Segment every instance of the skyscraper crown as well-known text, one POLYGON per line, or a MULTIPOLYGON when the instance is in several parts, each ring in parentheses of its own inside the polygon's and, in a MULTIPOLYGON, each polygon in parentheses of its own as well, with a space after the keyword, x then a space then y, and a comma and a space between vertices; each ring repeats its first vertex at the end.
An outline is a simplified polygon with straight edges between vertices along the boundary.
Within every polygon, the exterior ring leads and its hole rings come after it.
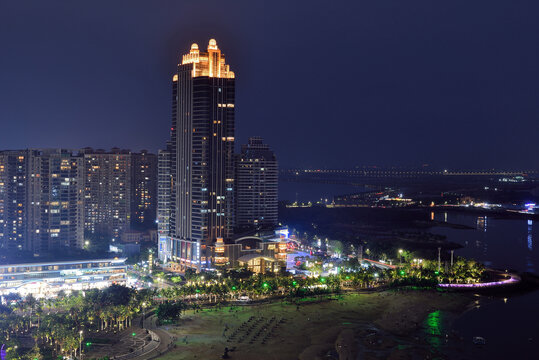
POLYGON ((215 39, 210 39, 206 52, 200 50, 198 44, 194 43, 192 45, 189 53, 182 56, 182 65, 187 64, 193 64, 193 77, 198 77, 203 76, 223 78, 234 78, 235 76, 225 61, 225 56, 218 47, 215 39))

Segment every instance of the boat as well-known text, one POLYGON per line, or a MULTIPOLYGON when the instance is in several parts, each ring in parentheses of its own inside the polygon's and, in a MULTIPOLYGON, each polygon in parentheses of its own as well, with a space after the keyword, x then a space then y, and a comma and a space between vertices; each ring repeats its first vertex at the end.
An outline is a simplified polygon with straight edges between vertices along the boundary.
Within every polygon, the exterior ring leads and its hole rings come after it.
POLYGON ((473 336, 473 343, 476 345, 485 345, 486 343, 486 342, 485 338, 479 336, 475 336, 474 338, 473 336))

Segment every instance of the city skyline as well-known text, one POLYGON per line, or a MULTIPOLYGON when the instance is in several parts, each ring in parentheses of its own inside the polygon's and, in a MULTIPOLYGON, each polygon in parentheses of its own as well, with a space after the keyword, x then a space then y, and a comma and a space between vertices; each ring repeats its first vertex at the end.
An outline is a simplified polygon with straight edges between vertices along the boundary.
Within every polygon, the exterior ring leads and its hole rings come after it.
POLYGON ((539 326, 526 320, 539 303, 539 164, 538 119, 539 2, 492 0, 487 3, 413 0, 407 2, 240 0, 94 2, 9 0, 0 3, 0 185, 0 360, 97 359, 259 359, 532 358, 538 348, 539 326))
POLYGON ((321 4, 315 1, 307 11, 300 4, 290 4, 286 13, 260 2, 237 2, 220 12, 212 11, 214 2, 204 1, 196 4, 171 4, 148 11, 143 3, 133 2, 128 10, 110 4, 110 14, 122 13, 122 17, 100 15, 99 6, 92 4, 84 15, 69 5, 24 7, 20 4, 4 4, 0 17, 5 30, 0 33, 6 55, 0 61, 5 71, 0 87, 0 116, 8 127, 0 136, 1 148, 63 148, 102 147, 147 148, 154 152, 163 147, 169 116, 166 98, 170 91, 170 78, 180 52, 192 42, 214 37, 228 50, 226 55, 236 64, 235 71, 243 77, 237 87, 238 101, 246 104, 237 114, 238 131, 237 140, 242 144, 251 135, 263 136, 283 159, 282 168, 345 168, 357 165, 416 165, 427 163, 442 167, 485 168, 533 168, 538 147, 532 136, 537 132, 537 109, 533 105, 537 79, 537 52, 529 44, 536 43, 539 32, 531 12, 515 6, 514 12, 506 12, 502 2, 491 2, 487 8, 476 5, 451 4, 442 9, 421 6, 421 2, 384 7, 378 4, 343 4, 332 6, 329 12, 319 12, 321 4), (332 71, 320 71, 333 61, 340 61, 343 68, 354 69, 344 77, 332 71), (84 25, 97 18, 103 26, 88 31, 84 25), (288 54, 310 59, 298 67, 288 54), (189 13, 204 13, 204 21, 186 19, 189 13), (40 94, 29 107, 26 101, 35 91, 40 94), (27 22, 14 21, 23 11, 27 22), (332 55, 333 49, 346 53, 343 57, 332 55), (35 30, 46 28, 47 38, 35 30), (264 101, 273 94, 271 107, 264 101), (288 81, 299 85, 282 87, 288 81), (316 86, 322 79, 325 87, 316 86), (301 16, 303 10, 311 16, 301 16))

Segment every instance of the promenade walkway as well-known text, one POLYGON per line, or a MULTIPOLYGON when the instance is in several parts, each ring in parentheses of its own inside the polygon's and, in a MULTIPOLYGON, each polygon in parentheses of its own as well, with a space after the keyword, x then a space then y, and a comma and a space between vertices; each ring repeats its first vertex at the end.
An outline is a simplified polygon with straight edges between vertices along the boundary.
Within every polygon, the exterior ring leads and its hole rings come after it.
MULTIPOLYGON (((111 335, 120 338, 117 342, 106 344, 95 343, 91 345, 91 351, 84 355, 88 358, 102 358, 106 356, 113 360, 148 360, 153 359, 167 352, 173 345, 175 338, 163 329, 159 329, 157 325, 157 319, 154 314, 145 319, 144 329, 139 326, 133 326, 117 334, 111 335)), ((137 324, 142 321, 133 321, 137 324)), ((107 336, 104 334, 99 337, 107 336)))
POLYGON ((145 324, 145 328, 154 333, 159 339, 159 345, 155 348, 145 353, 131 359, 138 360, 148 360, 153 359, 165 353, 171 349, 174 344, 175 337, 163 329, 159 328, 157 325, 157 318, 154 314, 146 319, 145 324))
POLYGON ((508 273, 506 278, 501 280, 488 282, 478 283, 443 283, 438 285, 439 287, 446 288, 458 289, 481 288, 489 288, 503 286, 511 285, 519 283, 521 281, 521 277, 519 275, 512 273, 508 273))

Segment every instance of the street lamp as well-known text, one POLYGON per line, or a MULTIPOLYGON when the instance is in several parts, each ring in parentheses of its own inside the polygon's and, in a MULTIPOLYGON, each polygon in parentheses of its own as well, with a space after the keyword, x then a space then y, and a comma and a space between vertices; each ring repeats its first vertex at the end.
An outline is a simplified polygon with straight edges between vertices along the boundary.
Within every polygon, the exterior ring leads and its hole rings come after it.
POLYGON ((142 327, 144 330, 145 326, 144 328, 145 318, 145 309, 146 303, 144 302, 142 303, 143 311, 143 318, 142 327))
POLYGON ((441 247, 438 247, 438 272, 440 271, 441 263, 441 247))
POLYGON ((399 264, 402 264, 402 256, 403 250, 401 249, 398 250, 399 256, 399 264))
POLYGON ((80 330, 79 333, 80 337, 79 338, 79 355, 82 360, 82 340, 83 330, 80 330))

